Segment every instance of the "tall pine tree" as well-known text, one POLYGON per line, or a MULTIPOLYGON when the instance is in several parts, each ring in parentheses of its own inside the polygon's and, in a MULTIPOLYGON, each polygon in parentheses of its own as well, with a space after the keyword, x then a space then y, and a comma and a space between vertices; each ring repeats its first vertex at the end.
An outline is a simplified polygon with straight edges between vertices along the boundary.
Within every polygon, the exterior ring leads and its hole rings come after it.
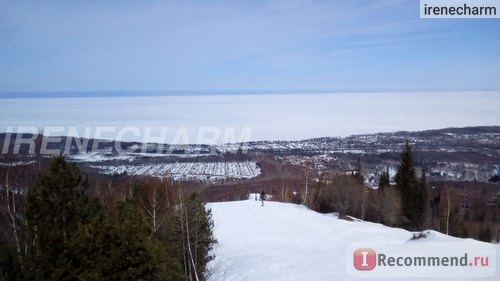
POLYGON ((52 161, 49 171, 40 175, 34 188, 29 191, 28 195, 26 212, 28 241, 27 266, 27 274, 29 279, 40 280, 64 280, 71 279, 71 268, 76 259, 70 245, 72 241, 72 235, 76 232, 80 225, 88 223, 91 217, 95 215, 99 210, 97 201, 89 199, 86 194, 88 185, 87 181, 83 181, 75 164, 66 162, 63 157, 57 157, 52 161))
POLYGON ((172 241, 160 241, 154 232, 152 225, 140 207, 133 201, 118 202, 108 214, 96 199, 91 199, 87 193, 87 181, 82 179, 76 165, 65 161, 62 156, 53 160, 49 171, 41 174, 34 188, 29 191, 26 214, 28 232, 27 270, 26 275, 28 280, 187 280, 181 269, 181 253, 175 249, 176 243, 172 241))
POLYGON ((379 182, 378 186, 380 191, 384 189, 385 188, 390 186, 390 178, 388 169, 388 167, 386 171, 385 171, 380 175, 379 182))
MULTIPOLYGON (((425 186, 425 193, 422 182, 417 178, 414 164, 412 148, 408 140, 401 155, 401 158, 395 178, 396 186, 401 194, 402 210, 402 214, 406 220, 403 224, 403 226, 409 229, 416 230, 422 227, 425 218, 426 202, 426 183, 425 186)), ((422 180, 425 181, 425 176, 422 180)))
POLYGON ((114 214, 93 219, 92 222, 81 227, 76 234, 72 248, 78 257, 82 265, 72 273, 80 280, 159 280, 186 280, 185 276, 181 273, 180 263, 172 271, 171 265, 167 263, 167 258, 164 245, 156 239, 150 224, 141 209, 133 201, 126 201, 117 203, 114 214))
POLYGON ((421 227, 424 226, 427 215, 428 204, 427 197, 427 183, 426 170, 422 168, 419 184, 419 193, 417 199, 418 197, 418 207, 421 213, 421 215, 418 222, 421 227))

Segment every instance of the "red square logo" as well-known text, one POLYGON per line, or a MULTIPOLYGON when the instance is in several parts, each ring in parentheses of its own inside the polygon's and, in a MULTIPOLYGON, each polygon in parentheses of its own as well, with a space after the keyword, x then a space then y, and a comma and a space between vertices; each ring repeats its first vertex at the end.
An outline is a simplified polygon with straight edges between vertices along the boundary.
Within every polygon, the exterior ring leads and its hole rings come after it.
POLYGON ((362 248, 355 251, 353 256, 354 266, 356 269, 361 271, 372 270, 376 267, 376 253, 373 249, 369 248, 362 248))

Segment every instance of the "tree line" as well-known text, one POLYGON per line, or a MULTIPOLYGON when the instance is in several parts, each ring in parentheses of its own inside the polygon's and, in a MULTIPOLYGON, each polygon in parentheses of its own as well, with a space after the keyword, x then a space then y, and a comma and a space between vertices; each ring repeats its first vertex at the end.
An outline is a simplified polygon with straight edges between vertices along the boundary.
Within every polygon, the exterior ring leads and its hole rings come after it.
POLYGON ((2 226, 0 241, 0 267, 2 279, 9 280, 204 280, 209 276, 207 264, 212 258, 210 251, 216 241, 212 235, 213 221, 209 210, 199 194, 186 192, 176 181, 149 178, 139 179, 116 186, 110 183, 90 183, 89 179, 81 174, 76 164, 67 161, 61 156, 53 159, 48 169, 40 173, 32 187, 22 185, 22 180, 13 181, 10 169, 6 169, 5 181, 2 185, 2 205, 0 211, 2 226))
POLYGON ((388 169, 380 175, 378 188, 374 189, 365 187, 361 164, 359 160, 356 169, 348 174, 335 174, 318 173, 312 162, 305 163, 302 167, 301 175, 302 179, 302 190, 289 201, 306 205, 312 209, 324 213, 337 212, 341 218, 348 219, 352 216, 365 220, 403 228, 413 231, 423 230, 427 228, 437 230, 447 234, 462 237, 473 237, 484 241, 491 242, 498 227, 498 217, 497 213, 498 207, 494 198, 477 191, 469 193, 479 195, 464 200, 465 192, 454 189, 447 185, 442 188, 428 188, 426 172, 423 168, 420 172, 416 169, 412 147, 407 140, 400 157, 396 174, 391 180, 388 169))
POLYGON ((356 217, 366 220, 383 223, 387 225, 402 227, 413 230, 421 228, 425 220, 427 199, 427 184, 424 170, 421 177, 417 177, 413 162, 411 147, 407 141, 397 169, 397 173, 394 178, 395 186, 391 185, 389 171, 383 171, 380 177, 378 189, 365 188, 361 163, 359 159, 355 170, 348 173, 336 173, 332 175, 317 173, 312 162, 303 164, 302 173, 304 187, 302 194, 302 203, 317 211, 325 213, 337 212, 341 218, 356 217), (318 178, 313 185, 313 177, 318 178))

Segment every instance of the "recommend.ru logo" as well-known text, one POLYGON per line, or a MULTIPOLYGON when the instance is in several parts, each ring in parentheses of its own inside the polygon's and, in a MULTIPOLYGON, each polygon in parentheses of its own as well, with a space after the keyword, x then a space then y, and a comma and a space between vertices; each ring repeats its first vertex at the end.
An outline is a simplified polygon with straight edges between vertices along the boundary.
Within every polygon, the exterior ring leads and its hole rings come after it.
POLYGON ((347 259, 346 264, 349 274, 359 277, 440 277, 444 276, 451 277, 488 277, 493 275, 496 270, 496 248, 491 244, 474 241, 459 241, 457 242, 408 242, 397 244, 358 243, 349 246, 346 255, 347 259))
POLYGON ((354 267, 358 270, 371 270, 375 268, 376 264, 376 253, 373 249, 369 248, 362 248, 355 251, 354 252, 353 257, 353 261, 354 267))

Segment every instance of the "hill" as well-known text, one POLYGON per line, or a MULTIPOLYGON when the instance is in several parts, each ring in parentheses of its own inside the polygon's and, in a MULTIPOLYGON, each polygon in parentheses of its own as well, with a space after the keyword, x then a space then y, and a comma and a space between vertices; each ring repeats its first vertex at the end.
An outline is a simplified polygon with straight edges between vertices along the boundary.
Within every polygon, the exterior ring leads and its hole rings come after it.
MULTIPOLYGON (((288 280, 359 280, 359 277, 350 276, 346 268, 346 257, 349 244, 358 242, 389 243, 409 244, 414 243, 458 241, 474 247, 486 244, 474 240, 455 238, 429 230, 427 238, 411 241, 413 233, 401 229, 387 227, 383 225, 356 220, 350 221, 338 219, 335 215, 320 214, 298 205, 266 201, 264 207, 251 195, 249 200, 209 204, 215 223, 215 235, 218 242, 213 251, 216 256, 215 260, 210 264, 212 273, 209 281, 250 280, 269 281, 288 280)), ((497 269, 495 276, 480 280, 498 280, 500 274, 497 269)), ((498 255, 500 246, 494 246, 498 255)), ((458 280, 474 280, 474 278, 465 279, 458 280)), ((381 280, 372 278, 368 280, 381 280)))

